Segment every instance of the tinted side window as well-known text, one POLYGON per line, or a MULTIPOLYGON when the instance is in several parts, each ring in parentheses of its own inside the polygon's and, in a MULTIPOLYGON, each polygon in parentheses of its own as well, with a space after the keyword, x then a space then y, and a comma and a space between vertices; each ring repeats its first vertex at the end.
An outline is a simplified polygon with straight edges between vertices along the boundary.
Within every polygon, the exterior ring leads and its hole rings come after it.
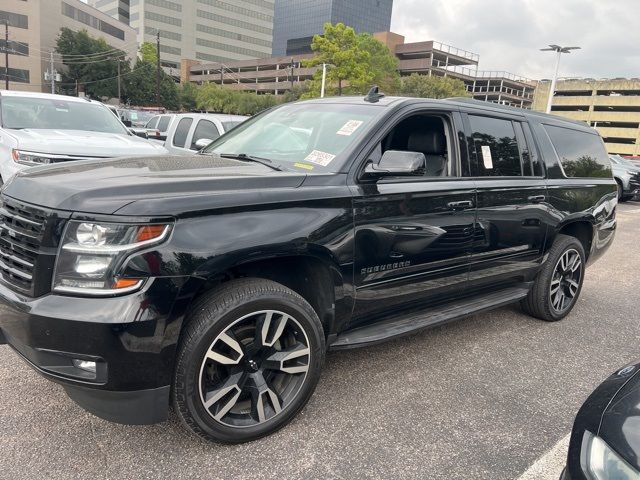
POLYGON ((150 119, 145 126, 145 128, 154 129, 160 117, 159 116, 155 116, 150 119))
POLYGON ((611 164, 602 140, 598 135, 588 133, 561 127, 543 125, 551 140, 562 165, 566 177, 612 177, 611 164))
POLYGON ((176 129, 173 140, 173 145, 177 147, 184 147, 186 142, 187 135, 193 120, 192 118, 182 118, 179 122, 176 129))
POLYGON ((208 120, 200 120, 197 125, 193 135, 191 147, 192 150, 198 150, 201 148, 196 146, 196 142, 201 139, 208 139, 213 141, 218 138, 220 134, 217 128, 214 123, 208 120))
POLYGON ((162 116, 159 121, 158 124, 157 129, 162 132, 166 132, 169 126, 169 125, 171 118, 170 116, 162 116))
POLYGON ((476 155, 479 176, 523 176, 522 165, 515 131, 511 121, 481 116, 468 115, 472 133, 472 137, 476 155))

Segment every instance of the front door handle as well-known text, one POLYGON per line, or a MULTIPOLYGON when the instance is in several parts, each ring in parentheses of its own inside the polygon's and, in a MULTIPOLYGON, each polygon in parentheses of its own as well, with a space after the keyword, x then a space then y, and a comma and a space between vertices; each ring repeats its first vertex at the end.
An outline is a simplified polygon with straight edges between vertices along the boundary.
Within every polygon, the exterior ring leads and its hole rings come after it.
POLYGON ((528 197, 528 201, 531 203, 541 203, 545 201, 546 200, 546 196, 544 195, 534 195, 536 196, 532 196, 528 197))
POLYGON ((449 209, 456 210, 468 208, 472 208, 474 205, 473 201, 468 200, 466 201, 449 202, 447 205, 449 209))

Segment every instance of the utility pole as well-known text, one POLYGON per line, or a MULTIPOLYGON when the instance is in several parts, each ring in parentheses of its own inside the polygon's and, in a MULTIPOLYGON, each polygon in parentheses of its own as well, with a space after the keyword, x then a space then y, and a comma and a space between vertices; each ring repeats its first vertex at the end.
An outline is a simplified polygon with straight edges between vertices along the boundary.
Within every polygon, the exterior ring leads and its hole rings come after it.
POLYGON ((5 89, 9 91, 9 72, 8 74, 9 68, 9 39, 8 20, 4 20, 5 28, 5 89))
POLYGON ((156 38, 157 58, 156 84, 156 103, 159 108, 160 106, 160 82, 161 76, 160 53, 160 32, 158 29, 156 38))
POLYGON ((51 85, 51 93, 55 95, 55 77, 56 73, 54 69, 54 61, 53 50, 51 50, 50 55, 50 65, 51 85))
POLYGON ((122 104, 121 103, 121 81, 120 74, 121 76, 120 67, 120 59, 118 56, 117 61, 117 87, 118 105, 122 104))
POLYGON ((554 96, 557 80, 559 69, 560 62, 562 53, 571 53, 571 49, 572 50, 580 49, 582 47, 562 47, 554 44, 549 46, 549 48, 539 49, 542 51, 553 51, 557 53, 555 68, 555 72, 552 78, 546 109, 546 113, 550 113, 554 96))

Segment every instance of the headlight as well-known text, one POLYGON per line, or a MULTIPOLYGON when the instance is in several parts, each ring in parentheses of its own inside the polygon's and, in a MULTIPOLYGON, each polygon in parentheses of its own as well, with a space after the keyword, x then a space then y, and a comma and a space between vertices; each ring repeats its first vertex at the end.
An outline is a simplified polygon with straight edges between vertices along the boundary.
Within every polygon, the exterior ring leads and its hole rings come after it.
POLYGON ((38 165, 50 164, 52 161, 50 157, 45 154, 40 153, 30 152, 13 149, 12 154, 13 159, 16 163, 33 166, 38 165))
POLYGON ((164 241, 168 236, 171 227, 167 224, 151 224, 147 225, 96 223, 69 221, 66 227, 58 254, 52 289, 59 292, 95 295, 109 295, 125 293, 138 289, 142 286, 144 279, 119 278, 118 273, 126 257, 135 251, 164 241))
POLYGON ((592 480, 640 480, 640 473, 633 468, 612 449, 600 438, 594 435, 589 432, 585 432, 583 443, 582 467, 592 480))

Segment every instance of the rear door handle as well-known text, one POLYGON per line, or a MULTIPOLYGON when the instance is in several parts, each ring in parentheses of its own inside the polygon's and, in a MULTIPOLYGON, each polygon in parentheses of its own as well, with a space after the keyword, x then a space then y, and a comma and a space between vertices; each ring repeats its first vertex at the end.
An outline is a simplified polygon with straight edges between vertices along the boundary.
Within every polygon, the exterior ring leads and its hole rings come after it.
POLYGON ((545 201, 546 200, 546 196, 544 195, 534 195, 536 196, 532 196, 528 197, 528 201, 531 203, 541 203, 545 201))
POLYGON ((466 201, 449 202, 447 205, 449 209, 458 210, 458 209, 471 208, 474 206, 474 202, 468 200, 466 201))

